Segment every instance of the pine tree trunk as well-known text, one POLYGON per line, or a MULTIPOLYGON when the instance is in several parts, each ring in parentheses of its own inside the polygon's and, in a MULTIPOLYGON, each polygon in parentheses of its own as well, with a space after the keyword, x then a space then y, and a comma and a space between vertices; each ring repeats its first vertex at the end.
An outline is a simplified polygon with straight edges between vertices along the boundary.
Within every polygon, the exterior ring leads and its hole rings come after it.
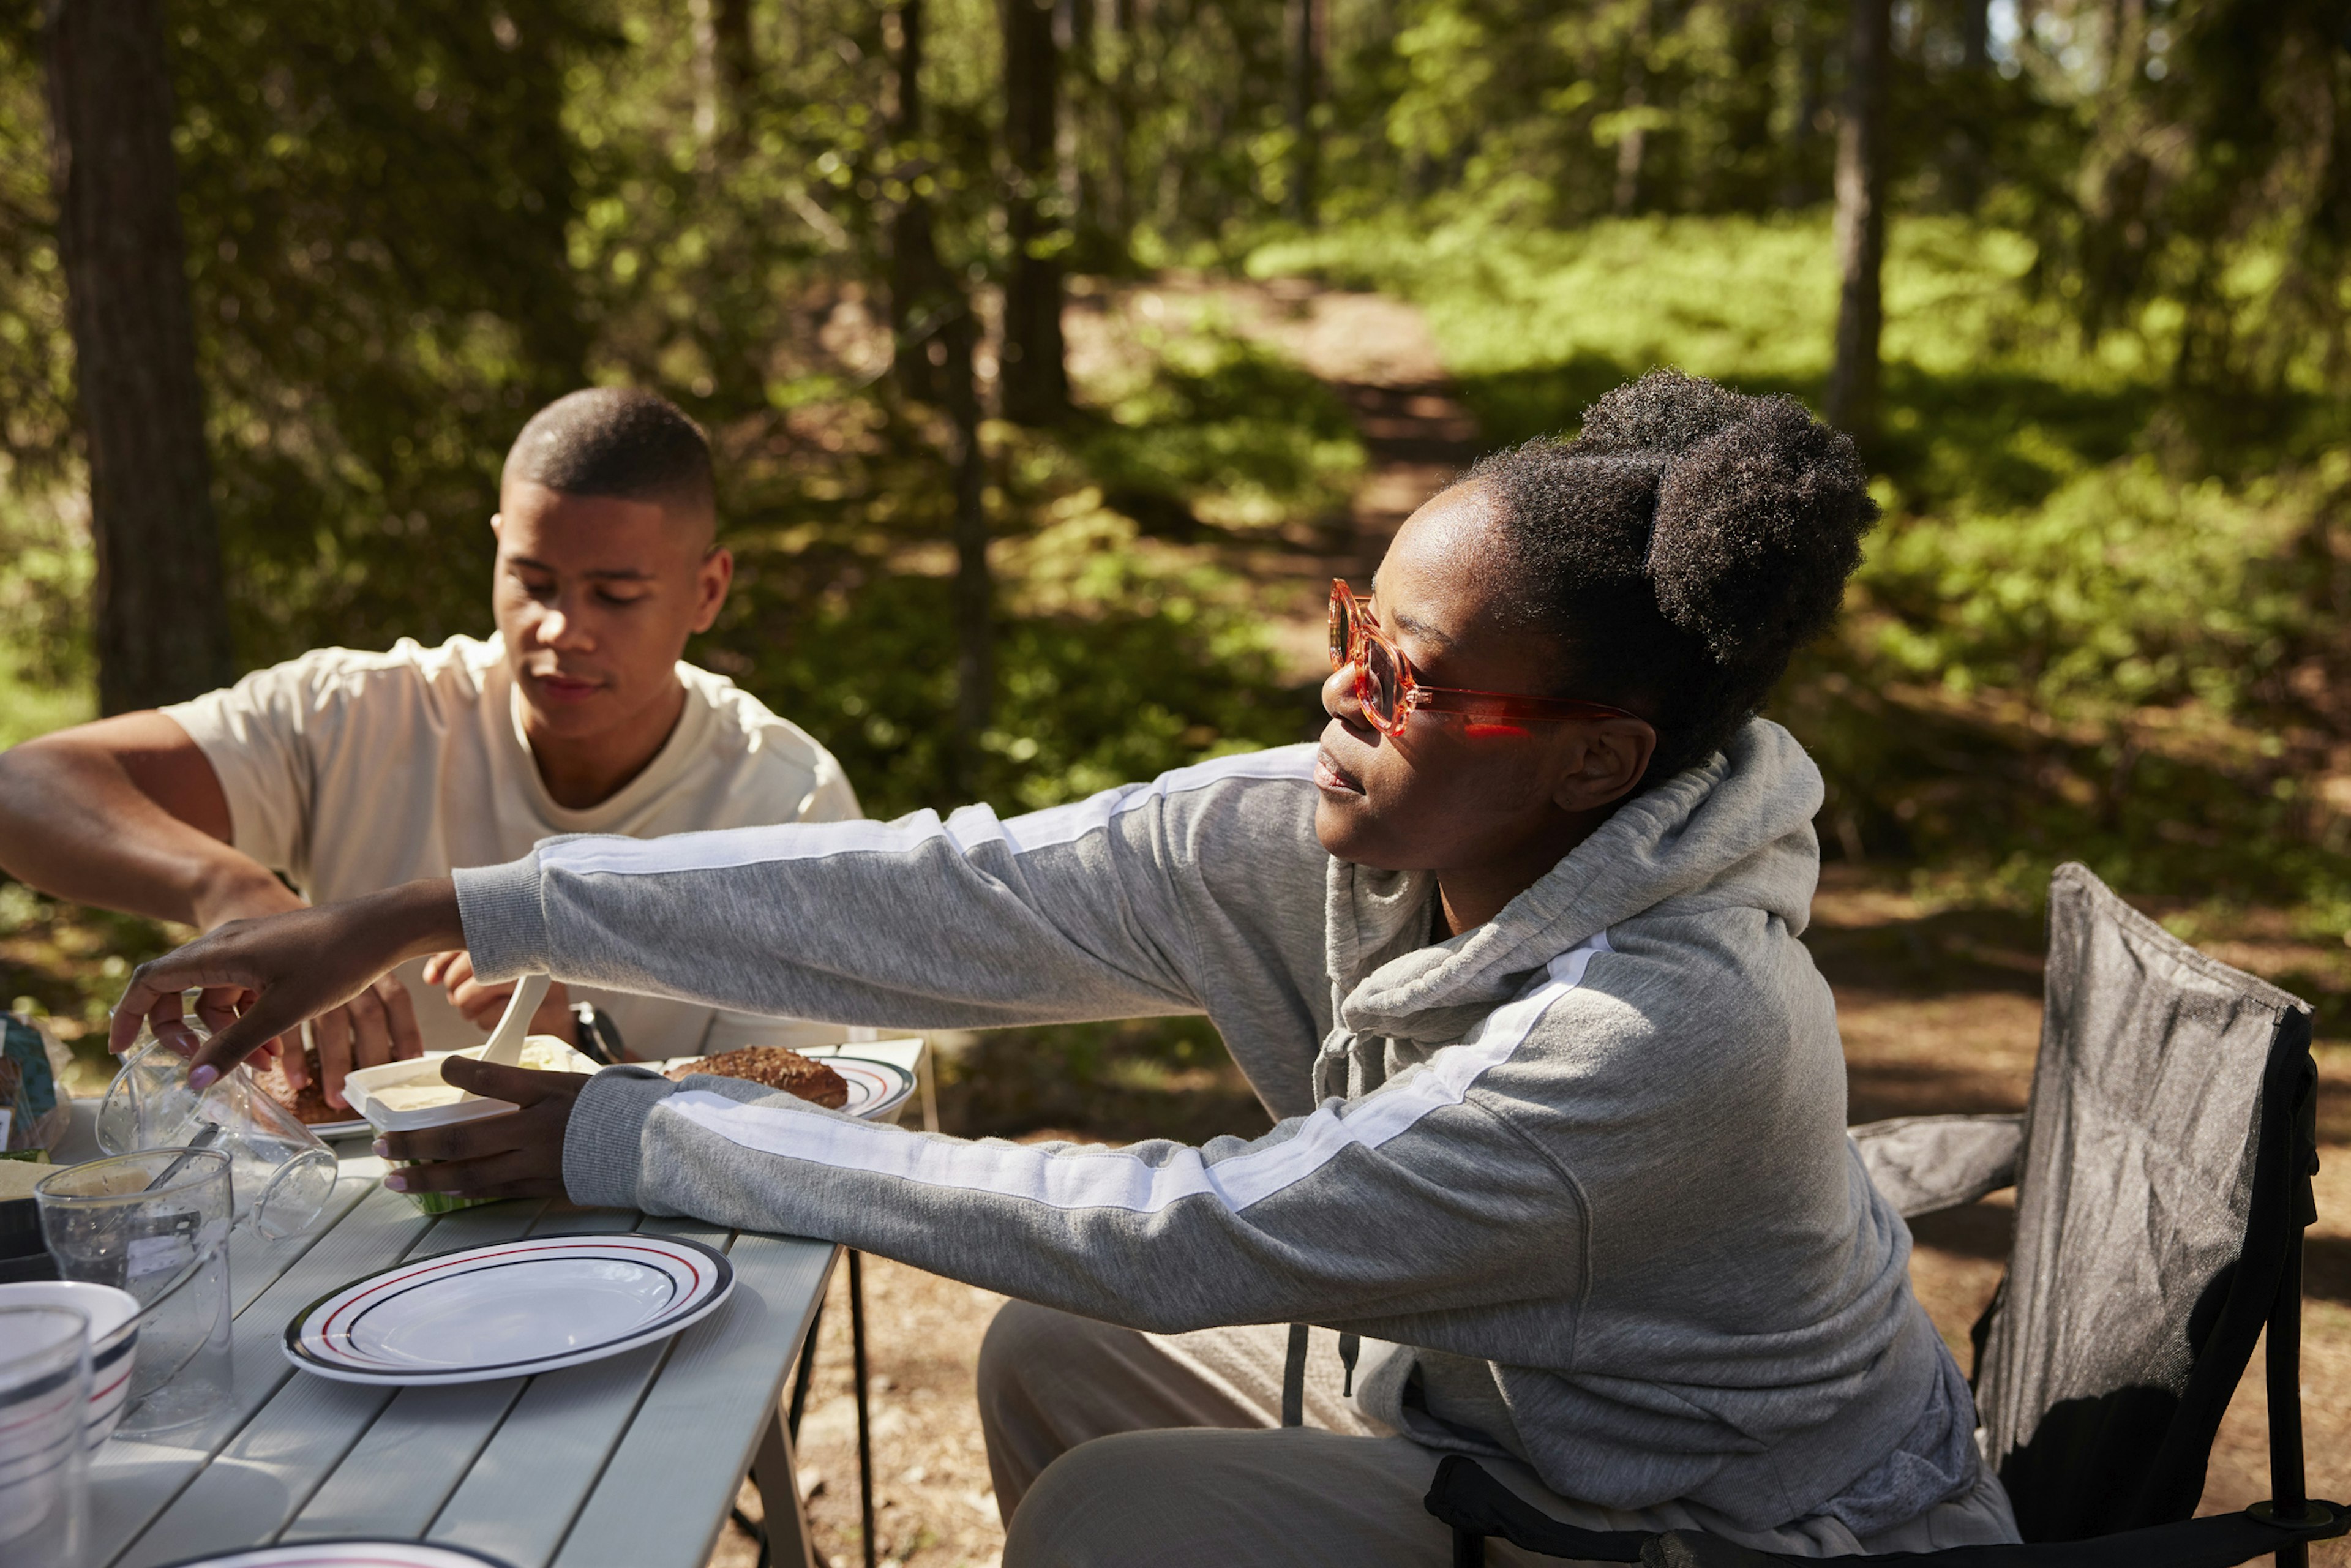
POLYGON ((172 135, 173 103, 160 0, 48 0, 47 36, 54 183, 82 424, 87 437, 97 565, 95 617, 100 709, 114 714, 185 698, 226 683, 234 674, 218 530, 214 512, 172 135))
POLYGON ((1291 157, 1286 213, 1292 221, 1307 225, 1313 224, 1319 198, 1319 148, 1312 113, 1320 94, 1322 71, 1321 45, 1316 0, 1288 0, 1291 44, 1289 58, 1287 117, 1291 136, 1291 157))
POLYGON ((1135 211, 1130 151, 1132 141, 1135 85, 1134 56, 1137 41, 1133 0, 1113 0, 1110 22, 1114 51, 1112 79, 1107 93, 1109 145, 1103 151, 1105 175, 1102 223, 1123 254, 1129 246, 1135 211))
POLYGON ((751 27, 751 0, 717 0, 714 29, 719 77, 726 99, 731 131, 741 134, 758 68, 751 27))
POLYGON ((988 555, 989 531, 984 504, 985 467, 979 435, 980 412, 973 369, 977 323, 967 308, 946 323, 939 337, 946 350, 943 368, 947 409, 956 432, 954 539, 958 565, 953 596, 957 653, 956 730, 957 786, 966 799, 977 799, 985 787, 984 739, 993 710, 993 586, 988 555))
MULTIPOLYGON (((949 314, 967 309, 963 295, 937 259, 929 200, 910 188, 890 225, 890 308, 895 343, 893 372, 903 396, 920 403, 948 402, 946 362, 949 350, 939 333, 949 314)), ((895 69, 895 103, 890 125, 891 135, 903 150, 922 136, 924 110, 920 81, 925 38, 924 0, 902 0, 897 9, 899 44, 895 69)))
POLYGON ((1635 26, 1630 43, 1622 101, 1624 109, 1635 115, 1618 141, 1611 209, 1620 215, 1633 213, 1640 204, 1642 176, 1646 156, 1646 129, 1636 116, 1647 107, 1649 92, 1648 55, 1653 37, 1652 0, 1643 0, 1635 14, 1635 26))
POLYGON ((1972 212, 1981 202, 1987 162, 1983 118, 1987 113, 1991 75, 1989 49, 1989 0, 1959 0, 1959 16, 1961 47, 1959 90, 1965 100, 1950 134, 1945 173, 1949 188, 1949 205, 1959 212, 1972 212))
POLYGON ((1885 187, 1886 86, 1890 0, 1851 0, 1846 60, 1846 102, 1839 137, 1835 183, 1835 251, 1842 276, 1833 366, 1825 402, 1828 420, 1866 447, 1877 432, 1882 315, 1881 272, 1885 243, 1885 187))
POLYGON ((1062 279, 1056 226, 1046 218, 1042 203, 1059 189, 1055 168, 1059 54, 1050 0, 1001 0, 1005 54, 1005 144, 1010 172, 1006 202, 1007 236, 1012 252, 1004 300, 1004 339, 999 383, 1004 417, 1026 424, 1051 423, 1067 412, 1068 392, 1061 322, 1062 279))
MULTIPOLYGON (((956 704, 954 716, 956 789, 966 799, 976 799, 984 786, 984 737, 993 707, 993 585, 987 553, 989 533, 984 504, 985 467, 979 435, 980 410, 974 368, 977 327, 962 287, 937 258, 928 201, 911 189, 892 224, 891 305, 896 344, 894 373, 903 394, 912 401, 944 405, 953 428, 955 483, 951 533, 958 561, 952 602, 956 647, 956 704)), ((894 107, 889 130, 902 146, 922 135, 924 110, 921 80, 925 37, 923 0, 900 0, 894 107)))

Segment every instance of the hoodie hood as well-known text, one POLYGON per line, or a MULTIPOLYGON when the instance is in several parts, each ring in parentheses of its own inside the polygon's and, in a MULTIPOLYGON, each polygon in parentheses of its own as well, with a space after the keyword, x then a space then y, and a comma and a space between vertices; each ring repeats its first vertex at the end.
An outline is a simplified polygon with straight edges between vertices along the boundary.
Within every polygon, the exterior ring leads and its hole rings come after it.
POLYGON ((1552 959, 1635 915, 1750 906, 1784 922, 1792 935, 1803 930, 1817 881, 1818 844, 1812 823, 1825 797, 1820 771, 1792 736, 1775 723, 1755 717, 1741 727, 1723 752, 1636 797, 1489 922, 1437 945, 1428 945, 1437 878, 1427 872, 1386 873, 1334 860, 1329 869, 1326 935, 1336 1024, 1317 1066, 1317 1093, 1361 1094, 1438 1046, 1456 1041, 1493 1007, 1520 994, 1552 959), (1344 1057, 1357 1062, 1346 1087, 1324 1081, 1324 1067, 1344 1057), (1363 1045, 1375 1039, 1393 1043, 1375 1066, 1363 1045))

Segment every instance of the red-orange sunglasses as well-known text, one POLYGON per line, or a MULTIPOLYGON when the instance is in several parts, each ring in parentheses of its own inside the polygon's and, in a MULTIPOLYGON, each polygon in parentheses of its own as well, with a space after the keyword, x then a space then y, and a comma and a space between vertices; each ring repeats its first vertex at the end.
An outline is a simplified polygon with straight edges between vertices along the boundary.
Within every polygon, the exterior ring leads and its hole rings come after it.
POLYGON ((1358 601, 1343 580, 1332 580, 1328 624, 1330 654, 1334 670, 1352 664, 1355 673, 1353 692, 1360 707, 1375 728, 1389 736, 1401 735, 1416 709, 1465 715, 1474 722, 1539 722, 1638 716, 1615 706, 1575 699, 1518 695, 1423 685, 1402 651, 1380 631, 1375 616, 1358 601))

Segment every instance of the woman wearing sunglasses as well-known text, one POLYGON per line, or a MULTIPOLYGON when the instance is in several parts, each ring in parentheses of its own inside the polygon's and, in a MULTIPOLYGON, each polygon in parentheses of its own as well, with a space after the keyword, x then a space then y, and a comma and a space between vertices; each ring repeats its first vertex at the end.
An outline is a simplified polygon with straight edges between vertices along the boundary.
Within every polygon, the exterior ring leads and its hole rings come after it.
POLYGON ((1449 1538, 1420 1507, 1440 1450, 1469 1451, 1554 1515, 1603 1528, 1701 1526, 1768 1549, 1822 1555, 2015 1539, 2004 1496, 1976 1459, 1969 1389, 1907 1286, 1908 1237, 1844 1136, 1844 1076, 1831 995, 1799 944, 1816 876, 1820 775, 1787 732, 1755 716, 1793 651, 1829 624, 1875 513, 1850 444, 1794 405, 1656 371, 1594 405, 1578 439, 1499 454, 1419 510, 1395 538, 1367 600, 1334 584, 1321 742, 1221 759, 1051 810, 705 832, 657 841, 553 839, 523 861, 219 932, 141 970, 116 1023, 117 1044, 189 986, 248 987, 258 999, 210 1049, 220 1062, 344 998, 404 956, 464 945, 488 977, 528 972, 778 1014, 898 1027, 971 1027, 1205 1011, 1279 1122, 1264 1137, 1109 1148, 963 1140, 870 1126, 739 1082, 611 1070, 590 1081, 453 1065, 449 1076, 525 1106, 510 1118, 391 1140, 417 1187, 570 1198, 831 1239, 1016 1297, 989 1330, 979 1391, 1009 1563, 1437 1563, 1449 1538))

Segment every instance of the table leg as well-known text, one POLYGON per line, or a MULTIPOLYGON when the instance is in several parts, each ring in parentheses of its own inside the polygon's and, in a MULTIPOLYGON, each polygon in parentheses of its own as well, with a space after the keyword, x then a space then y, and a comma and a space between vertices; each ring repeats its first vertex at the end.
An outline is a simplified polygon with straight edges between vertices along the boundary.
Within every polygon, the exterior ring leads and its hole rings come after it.
POLYGON ((877 1551, 868 1399, 868 1365, 865 1340, 865 1318, 862 1285, 862 1255, 852 1249, 848 1253, 862 1511, 862 1542, 864 1568, 875 1568, 877 1551))
POLYGON ((798 1362, 787 1419, 787 1433, 796 1445, 812 1381, 814 1354, 823 1322, 823 1304, 820 1298, 810 1322, 798 1362))
POLYGON ((765 1517, 766 1561, 776 1568, 816 1568, 810 1534, 799 1494, 797 1457, 779 1409, 771 1418, 751 1464, 751 1477, 762 1495, 765 1517))

